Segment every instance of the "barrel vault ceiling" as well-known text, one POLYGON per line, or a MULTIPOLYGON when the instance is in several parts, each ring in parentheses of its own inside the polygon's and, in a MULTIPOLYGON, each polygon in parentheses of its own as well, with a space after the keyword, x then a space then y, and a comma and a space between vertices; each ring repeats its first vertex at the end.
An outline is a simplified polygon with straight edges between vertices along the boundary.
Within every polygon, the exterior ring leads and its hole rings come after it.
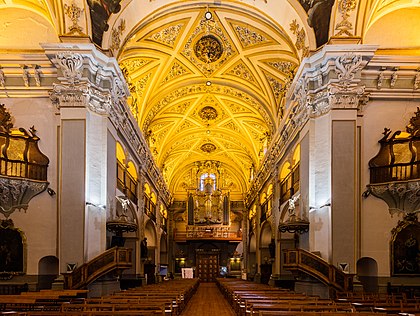
POLYGON ((132 33, 120 51, 118 59, 131 91, 130 104, 131 110, 148 142, 156 162, 161 169, 172 193, 176 195, 196 185, 192 170, 199 164, 206 161, 216 162, 223 172, 224 182, 222 186, 240 195, 247 191, 252 170, 258 169, 270 139, 277 130, 283 112, 284 96, 299 61, 295 47, 284 31, 268 19, 257 18, 249 13, 225 9, 221 7, 202 7, 173 12, 142 22, 132 33))

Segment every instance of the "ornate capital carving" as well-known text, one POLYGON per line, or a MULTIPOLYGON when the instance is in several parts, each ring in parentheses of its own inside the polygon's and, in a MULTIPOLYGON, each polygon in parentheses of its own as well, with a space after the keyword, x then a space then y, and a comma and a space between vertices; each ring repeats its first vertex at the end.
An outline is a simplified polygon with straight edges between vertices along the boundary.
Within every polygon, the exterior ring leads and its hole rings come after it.
POLYGON ((75 84, 80 81, 82 77, 83 59, 82 55, 78 53, 68 52, 64 52, 56 54, 55 59, 57 63, 60 67, 64 77, 69 84, 75 84))

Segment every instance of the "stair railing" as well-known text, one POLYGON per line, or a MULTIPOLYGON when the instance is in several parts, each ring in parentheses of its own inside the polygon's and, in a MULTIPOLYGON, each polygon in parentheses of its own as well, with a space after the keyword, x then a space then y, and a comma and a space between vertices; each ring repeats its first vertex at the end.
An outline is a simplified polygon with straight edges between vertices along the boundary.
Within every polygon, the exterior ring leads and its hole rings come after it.
POLYGON ((69 273, 64 273, 65 284, 65 288, 70 289, 78 289, 83 288, 105 274, 117 270, 127 269, 132 267, 132 259, 131 257, 132 249, 117 247, 113 247, 77 268, 69 273))

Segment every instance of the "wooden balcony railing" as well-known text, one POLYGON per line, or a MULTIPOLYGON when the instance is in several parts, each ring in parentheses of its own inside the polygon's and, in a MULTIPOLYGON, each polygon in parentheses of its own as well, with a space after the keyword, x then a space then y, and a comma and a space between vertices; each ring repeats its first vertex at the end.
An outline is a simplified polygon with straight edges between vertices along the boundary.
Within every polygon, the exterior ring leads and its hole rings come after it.
POLYGON ((79 289, 85 287, 100 277, 112 271, 126 269, 132 267, 132 259, 131 257, 132 249, 115 247, 108 250, 86 263, 77 268, 72 272, 63 274, 65 278, 65 288, 70 289, 79 289))
POLYGON ((333 265, 331 265, 321 258, 309 252, 302 249, 287 249, 283 251, 285 256, 284 264, 284 268, 293 272, 300 272, 312 276, 336 291, 343 292, 352 290, 352 286, 353 274, 348 274, 343 272, 333 265))
POLYGON ((370 184, 383 183, 397 181, 405 181, 409 180, 420 179, 420 162, 415 162, 411 163, 402 163, 385 166, 370 167, 370 184))
POLYGON ((215 240, 238 241, 242 241, 242 233, 235 231, 230 231, 224 227, 210 227, 192 226, 188 226, 186 231, 174 230, 174 240, 180 242, 180 241, 195 240, 215 240))

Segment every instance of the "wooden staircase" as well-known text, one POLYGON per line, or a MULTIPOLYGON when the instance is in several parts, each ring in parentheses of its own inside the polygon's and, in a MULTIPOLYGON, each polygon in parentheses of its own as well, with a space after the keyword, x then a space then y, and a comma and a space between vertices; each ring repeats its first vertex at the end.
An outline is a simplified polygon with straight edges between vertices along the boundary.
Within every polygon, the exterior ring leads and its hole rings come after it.
POLYGON ((132 267, 132 255, 131 257, 132 249, 127 248, 115 247, 108 250, 82 265, 70 273, 63 274, 65 279, 65 289, 80 289, 85 287, 97 279, 113 271, 118 271, 132 267))
POLYGON ((352 282, 354 274, 346 274, 333 265, 331 265, 320 257, 302 249, 286 249, 284 252, 285 258, 283 267, 295 274, 304 273, 302 274, 308 275, 318 280, 329 287, 329 288, 338 292, 344 292, 351 291, 353 284, 352 282))

